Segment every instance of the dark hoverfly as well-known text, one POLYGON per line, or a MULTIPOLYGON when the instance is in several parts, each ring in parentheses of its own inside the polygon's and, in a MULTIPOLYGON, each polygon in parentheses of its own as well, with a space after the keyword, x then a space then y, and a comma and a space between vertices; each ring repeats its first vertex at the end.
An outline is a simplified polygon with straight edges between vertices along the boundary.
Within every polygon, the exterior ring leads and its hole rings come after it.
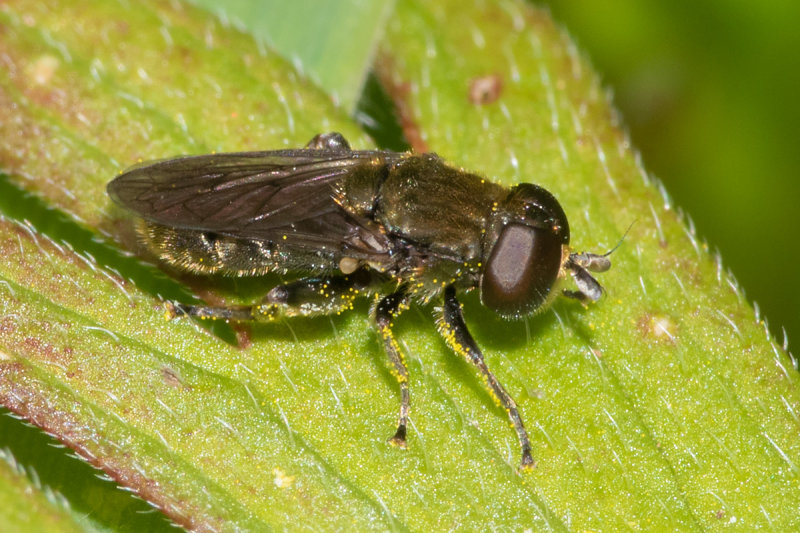
POLYGON ((401 404, 396 432, 388 442, 405 448, 409 406, 408 370, 392 331, 392 320, 412 302, 440 301, 438 329, 450 348, 476 366, 497 402, 507 411, 522 448, 522 467, 533 465, 529 438, 514 401, 490 370, 465 324, 456 292, 479 288, 481 303, 504 317, 516 318, 543 310, 558 293, 554 287, 569 272, 578 288, 560 293, 585 301, 599 300, 603 289, 588 271, 602 272, 610 268, 609 254, 571 253, 569 227, 564 211, 552 194, 537 185, 523 183, 509 189, 447 165, 435 153, 417 154, 375 150, 353 150, 339 133, 318 134, 304 149, 188 156, 139 165, 124 172, 107 186, 112 199, 144 219, 140 229, 145 244, 165 262, 192 272, 255 276, 270 272, 307 274, 311 276, 272 288, 258 305, 238 307, 216 307, 170 304, 171 314, 239 321, 270 321, 283 317, 329 314, 348 309, 358 295, 375 295, 374 319, 401 391, 401 404))

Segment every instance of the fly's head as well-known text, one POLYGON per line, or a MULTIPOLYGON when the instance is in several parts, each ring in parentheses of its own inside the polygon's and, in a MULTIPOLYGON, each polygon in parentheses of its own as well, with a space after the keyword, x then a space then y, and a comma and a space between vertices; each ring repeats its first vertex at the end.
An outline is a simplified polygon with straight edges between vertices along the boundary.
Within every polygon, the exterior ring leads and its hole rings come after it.
POLYGON ((483 244, 482 255, 484 259, 479 282, 481 300, 483 304, 502 316, 514 318, 533 313, 542 308, 551 300, 553 290, 562 268, 569 259, 568 247, 570 236, 568 221, 562 208, 553 195, 543 188, 536 185, 523 183, 512 188, 506 198, 493 206, 483 244))

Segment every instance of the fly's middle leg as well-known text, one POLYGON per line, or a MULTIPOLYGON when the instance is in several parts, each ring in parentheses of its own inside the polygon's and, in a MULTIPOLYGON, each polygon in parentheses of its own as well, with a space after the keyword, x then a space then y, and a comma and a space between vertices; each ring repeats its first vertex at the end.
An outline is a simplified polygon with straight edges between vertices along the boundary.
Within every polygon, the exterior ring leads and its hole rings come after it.
POLYGON ((268 322, 287 317, 325 315, 336 314, 352 308, 353 301, 365 292, 371 292, 381 281, 370 271, 361 269, 349 275, 326 278, 307 278, 274 287, 259 304, 248 306, 210 306, 177 304, 171 304, 167 311, 168 318, 183 315, 206 319, 218 319, 234 321, 249 321, 268 322))
POLYGON ((409 376, 402 352, 392 331, 393 321, 401 312, 408 308, 407 294, 402 290, 381 298, 374 310, 374 316, 378 330, 384 342, 384 347, 392 366, 391 370, 401 387, 401 404, 396 433, 387 441, 392 445, 402 448, 406 448, 407 423, 410 409, 409 376))

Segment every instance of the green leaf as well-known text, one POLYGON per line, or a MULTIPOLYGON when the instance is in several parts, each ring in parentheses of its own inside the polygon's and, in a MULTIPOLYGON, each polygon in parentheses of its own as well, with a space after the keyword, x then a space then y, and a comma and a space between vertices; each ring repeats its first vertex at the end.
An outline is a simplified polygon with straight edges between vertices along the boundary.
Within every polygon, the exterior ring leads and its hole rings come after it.
MULTIPOLYGON (((519 447, 507 421, 466 362, 457 360, 438 338, 427 306, 405 314, 396 324, 411 374, 413 420, 408 451, 388 447, 400 396, 368 319, 366 301, 344 316, 255 326, 237 332, 242 348, 231 346, 188 320, 165 321, 152 270, 110 255, 100 263, 76 251, 13 221, 0 221, 0 364, 0 402, 58 437, 85 458, 184 526, 199 529, 407 529, 698 530, 733 526, 790 530, 798 528, 798 376, 788 355, 773 342, 729 275, 697 239, 633 154, 595 73, 545 14, 520 3, 401 2, 393 14, 376 61, 379 77, 397 104, 406 137, 415 148, 435 150, 453 162, 505 183, 538 182, 556 194, 569 215, 575 248, 602 252, 614 246, 631 222, 637 221, 613 257, 614 267, 602 276, 607 297, 588 308, 567 301, 525 322, 503 322, 481 307, 474 295, 465 299, 467 321, 497 375, 517 400, 531 434, 538 467, 518 474, 519 447), (110 270, 123 264, 134 283, 110 270)), ((371 146, 363 134, 318 91, 273 54, 262 55, 252 40, 182 5, 8 2, 0 10, 4 71, 0 75, 0 162, 16 182, 94 230, 135 248, 128 223, 105 196, 104 184, 128 163, 181 153, 300 146, 319 131, 341 130, 358 149, 371 146)), ((217 280, 183 279, 215 300, 258 296, 255 284, 223 283, 223 293, 208 292, 217 280)))
POLYGON ((194 0, 197 4, 221 15, 223 19, 229 19, 302 68, 305 74, 323 88, 346 110, 353 111, 363 88, 366 73, 373 58, 377 40, 385 20, 392 10, 394 1, 339 0, 335 1, 297 0, 290 2, 279 0, 238 0, 221 3, 210 0, 194 0))

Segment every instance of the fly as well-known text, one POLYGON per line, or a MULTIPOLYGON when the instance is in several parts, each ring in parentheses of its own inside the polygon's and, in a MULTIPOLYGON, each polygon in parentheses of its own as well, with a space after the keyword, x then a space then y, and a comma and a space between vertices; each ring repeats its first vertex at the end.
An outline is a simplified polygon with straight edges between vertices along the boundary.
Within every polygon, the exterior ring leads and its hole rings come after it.
POLYGON ((138 165, 121 174, 107 186, 112 199, 141 217, 140 233, 145 244, 165 262, 193 273, 256 276, 269 272, 294 273, 307 276, 271 289, 262 301, 251 306, 217 307, 169 303, 170 314, 236 321, 271 321, 285 317, 331 314, 349 309, 358 296, 374 296, 372 315, 402 394, 396 432, 388 442, 405 449, 410 404, 409 375, 392 328, 394 319, 413 302, 437 301, 437 328, 449 347, 476 367, 494 398, 506 410, 520 442, 522 468, 533 466, 530 440, 515 402, 485 363, 484 356, 466 327, 457 294, 478 288, 482 304, 505 318, 520 318, 545 309, 559 293, 583 301, 597 301, 603 289, 589 272, 605 272, 611 265, 607 255, 570 252, 570 233, 566 215, 553 195, 540 186, 525 183, 507 188, 446 164, 435 154, 352 149, 341 133, 318 134, 302 149, 189 156, 138 165), (569 273, 575 281, 575 290, 558 289, 569 273))

